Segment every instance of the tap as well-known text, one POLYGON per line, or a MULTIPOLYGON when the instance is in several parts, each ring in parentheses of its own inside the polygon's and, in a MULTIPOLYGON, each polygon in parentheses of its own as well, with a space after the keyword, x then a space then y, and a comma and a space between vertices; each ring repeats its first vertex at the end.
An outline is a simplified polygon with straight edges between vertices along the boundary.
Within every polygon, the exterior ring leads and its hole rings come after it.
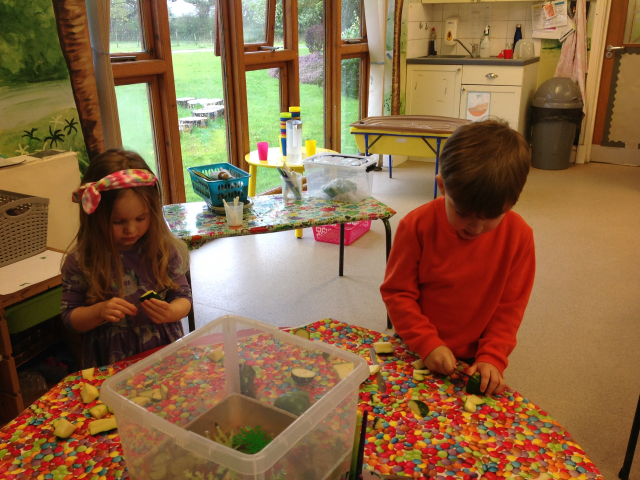
POLYGON ((472 58, 477 58, 477 44, 471 44, 472 48, 471 52, 461 41, 454 37, 454 41, 460 44, 469 54, 472 58))

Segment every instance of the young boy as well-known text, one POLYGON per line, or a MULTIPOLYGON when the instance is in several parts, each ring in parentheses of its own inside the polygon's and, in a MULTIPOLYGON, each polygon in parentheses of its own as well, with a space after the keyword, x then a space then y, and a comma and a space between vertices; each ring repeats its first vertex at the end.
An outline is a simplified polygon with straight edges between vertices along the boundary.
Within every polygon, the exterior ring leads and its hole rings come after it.
POLYGON ((506 125, 493 121, 486 121, 461 127, 448 139, 441 153, 441 173, 435 178, 443 196, 412 211, 399 222, 381 290, 382 296, 395 329, 411 350, 420 355, 428 369, 447 375, 453 373, 458 358, 473 364, 466 372, 472 375, 477 371, 482 375, 481 389, 487 396, 504 390, 503 372, 508 363, 508 357, 516 346, 516 335, 531 293, 535 271, 535 256, 532 230, 519 215, 511 211, 523 189, 530 167, 530 150, 524 138, 506 125))

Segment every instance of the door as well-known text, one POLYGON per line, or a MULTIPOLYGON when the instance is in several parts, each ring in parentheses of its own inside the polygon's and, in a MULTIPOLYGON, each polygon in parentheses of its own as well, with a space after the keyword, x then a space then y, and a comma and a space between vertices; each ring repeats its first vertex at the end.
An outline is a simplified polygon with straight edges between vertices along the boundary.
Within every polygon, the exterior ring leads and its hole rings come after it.
POLYGON ((519 125, 519 111, 522 87, 516 86, 465 85, 462 84, 459 113, 459 118, 475 121, 481 121, 489 118, 508 122, 511 128, 515 130, 521 131, 523 126, 519 125))
MULTIPOLYGON (((637 127, 638 109, 640 105, 640 85, 637 80, 640 76, 640 0, 612 0, 605 52, 600 52, 604 56, 600 88, 596 112, 591 160, 609 163, 621 164, 640 165, 640 131, 637 127)), ((591 56, 598 53, 591 51, 591 56)))
POLYGON ((431 115, 458 118, 461 82, 461 65, 407 65, 407 104, 406 111, 407 115, 431 115))

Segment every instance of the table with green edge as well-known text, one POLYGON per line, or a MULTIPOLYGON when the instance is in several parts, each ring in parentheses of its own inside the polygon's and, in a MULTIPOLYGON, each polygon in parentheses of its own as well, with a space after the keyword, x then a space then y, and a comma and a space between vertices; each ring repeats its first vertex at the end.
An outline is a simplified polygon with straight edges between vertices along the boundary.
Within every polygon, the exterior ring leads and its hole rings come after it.
MULTIPOLYGON (((464 410, 465 377, 457 373, 446 377, 433 373, 425 374, 423 379, 414 381, 412 364, 418 357, 398 338, 332 319, 324 319, 305 326, 312 341, 323 341, 362 356, 371 364, 369 347, 376 342, 391 342, 394 353, 379 357, 386 393, 381 392, 375 375, 370 376, 359 388, 358 411, 368 415, 362 450, 364 473, 374 473, 386 478, 454 480, 520 480, 549 479, 604 480, 589 457, 564 428, 544 410, 513 389, 507 388, 502 394, 484 398, 485 403, 472 413, 464 410), (420 416, 407 405, 413 399, 425 402, 429 411, 420 416)), ((105 380, 137 361, 140 357, 101 367, 93 380, 84 380, 80 372, 69 375, 0 431, 0 478, 11 480, 30 478, 61 480, 83 479, 108 480, 131 478, 117 428, 94 436, 89 433, 90 408, 101 402, 99 398, 85 405, 80 396, 83 382, 91 383, 99 389, 105 380), (63 416, 77 428, 68 439, 53 436, 53 422, 63 416)), ((192 408, 176 393, 164 401, 145 408, 163 419, 162 412, 171 411, 175 418, 182 410, 192 408)), ((166 376, 179 375, 186 369, 196 371, 210 361, 204 354, 184 351, 184 363, 175 363, 175 372, 167 372, 166 376)), ((185 479, 184 472, 168 469, 162 480, 185 479)), ((209 478, 204 470, 193 472, 188 478, 209 478)), ((268 349, 262 349, 255 354, 271 358, 268 349)), ((285 392, 295 389, 295 382, 281 387, 285 392)), ((457 368, 461 370, 468 366, 460 362, 457 368)))
MULTIPOLYGON (((163 211, 165 220, 173 233, 187 244, 190 249, 196 249, 213 240, 219 238, 270 233, 326 225, 340 224, 339 276, 343 276, 345 223, 366 220, 382 220, 386 233, 386 258, 388 258, 391 247, 391 228, 388 220, 397 212, 375 199, 370 197, 358 203, 335 202, 308 196, 308 192, 303 192, 301 200, 283 202, 282 195, 273 195, 252 197, 253 205, 244 212, 242 227, 227 227, 225 215, 218 215, 209 209, 205 202, 166 205, 163 211)), ((189 316, 189 331, 196 329, 194 319, 189 316)))

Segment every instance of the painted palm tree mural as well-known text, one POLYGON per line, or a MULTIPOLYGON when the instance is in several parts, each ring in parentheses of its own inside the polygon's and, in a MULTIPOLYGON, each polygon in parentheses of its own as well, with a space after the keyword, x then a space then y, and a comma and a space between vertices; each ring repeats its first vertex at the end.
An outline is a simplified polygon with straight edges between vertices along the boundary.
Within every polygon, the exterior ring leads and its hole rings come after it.
POLYGON ((26 0, 20 1, 0 0, 0 81, 0 135, 0 157, 10 157, 34 153, 51 148, 77 152, 81 171, 85 170, 88 160, 84 138, 78 122, 79 116, 73 94, 66 62, 62 53, 51 0, 26 0))

